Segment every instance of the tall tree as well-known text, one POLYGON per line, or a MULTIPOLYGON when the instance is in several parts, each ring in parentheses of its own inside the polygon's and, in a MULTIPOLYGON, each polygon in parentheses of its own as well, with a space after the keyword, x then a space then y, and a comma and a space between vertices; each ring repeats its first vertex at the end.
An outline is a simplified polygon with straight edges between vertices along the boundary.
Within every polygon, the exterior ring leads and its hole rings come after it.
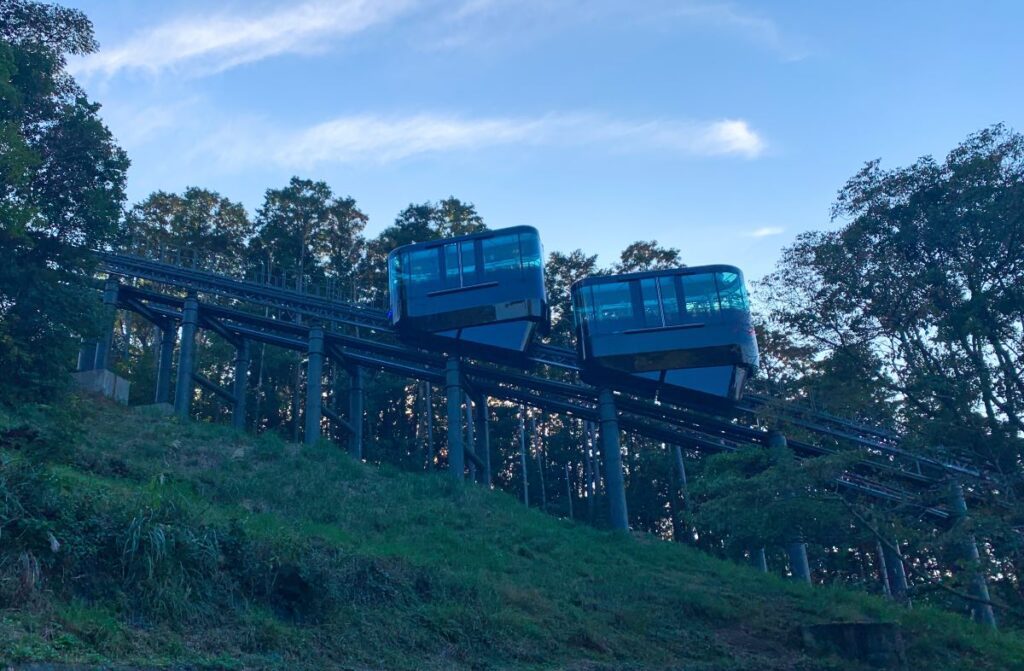
POLYGON ((484 222, 472 203, 464 203, 453 196, 449 197, 438 202, 433 209, 432 225, 440 237, 449 237, 470 234, 486 229, 484 222))
POLYGON ((181 196, 158 190, 130 209, 125 218, 125 241, 134 247, 164 245, 188 252, 194 252, 205 257, 208 269, 220 272, 237 272, 242 268, 246 255, 246 247, 253 234, 254 228, 243 205, 232 201, 213 191, 189 186, 181 196))
POLYGON ((297 282, 302 286, 329 278, 338 279, 352 279, 355 261, 363 247, 362 231, 367 220, 366 215, 360 211, 351 197, 336 197, 327 183, 293 177, 285 188, 267 190, 264 203, 258 210, 255 223, 256 233, 250 246, 253 257, 263 262, 267 268, 292 271, 297 282))
POLYGON ((650 241, 639 241, 631 244, 621 253, 619 262, 613 268, 615 272, 621 273, 675 268, 685 266, 680 257, 680 251, 675 248, 661 247, 655 239, 650 241))
POLYGON ((899 405, 903 422, 918 435, 923 446, 966 454, 1015 474, 1024 452, 1024 218, 1024 137, 998 125, 970 136, 941 162, 926 156, 907 168, 883 170, 878 161, 869 162, 840 192, 832 216, 844 223, 838 231, 805 234, 785 252, 778 269, 767 279, 774 317, 843 370, 842 377, 872 379, 899 405))
POLYGON ((4 394, 41 398, 61 384, 79 337, 94 333, 97 301, 89 284, 94 266, 91 250, 109 245, 118 234, 128 160, 98 116, 99 105, 90 102, 65 69, 65 56, 86 54, 97 49, 90 22, 81 12, 22 0, 0 1, 0 183, 0 246, 4 251, 4 262, 0 268, 0 367, 21 384, 4 386, 4 394))
POLYGON ((364 299, 378 304, 382 302, 387 290, 387 257, 390 251, 402 245, 483 231, 487 227, 474 205, 450 196, 436 203, 428 201, 420 204, 411 204, 398 214, 393 225, 386 228, 374 239, 367 244, 366 254, 359 269, 359 275, 362 285, 364 299))
POLYGON ((552 325, 550 335, 551 342, 570 347, 573 342, 573 325, 570 287, 575 281, 597 273, 597 255, 588 255, 578 248, 571 253, 552 252, 548 257, 545 268, 545 288, 551 311, 552 325))
MULTIPOLYGON (((362 231, 367 219, 351 197, 337 197, 325 182, 293 177, 285 188, 267 190, 264 202, 257 212, 255 234, 250 245, 251 259, 262 264, 265 273, 277 274, 292 288, 304 289, 331 280, 342 284, 340 294, 348 296, 353 288, 355 261, 364 246, 362 231)), ((301 357, 293 357, 261 348, 257 370, 258 408, 264 410, 264 402, 275 404, 286 412, 293 439, 298 440, 300 426, 301 372, 301 357), (290 399, 286 411, 280 400, 283 396, 290 399)), ((279 412, 271 421, 272 427, 283 418, 279 412)))

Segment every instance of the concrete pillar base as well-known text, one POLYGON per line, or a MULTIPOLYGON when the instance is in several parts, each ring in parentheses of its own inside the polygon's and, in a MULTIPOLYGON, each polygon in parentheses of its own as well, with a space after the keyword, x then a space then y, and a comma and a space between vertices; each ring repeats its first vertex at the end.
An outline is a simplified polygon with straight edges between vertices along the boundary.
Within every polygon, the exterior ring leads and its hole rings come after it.
POLYGON ((170 416, 174 414, 174 407, 172 403, 162 402, 158 403, 134 406, 134 410, 140 414, 162 416, 170 416))
POLYGON ((123 405, 128 405, 130 383, 126 380, 107 370, 96 369, 71 373, 79 387, 87 392, 100 394, 123 405))

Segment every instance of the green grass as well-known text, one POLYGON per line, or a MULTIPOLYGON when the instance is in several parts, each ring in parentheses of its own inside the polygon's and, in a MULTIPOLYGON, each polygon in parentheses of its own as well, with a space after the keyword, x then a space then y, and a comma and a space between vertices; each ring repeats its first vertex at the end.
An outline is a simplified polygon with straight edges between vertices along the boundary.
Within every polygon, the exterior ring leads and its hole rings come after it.
POLYGON ((868 595, 837 589, 811 589, 651 537, 601 532, 525 509, 507 495, 453 483, 443 474, 423 475, 358 464, 331 446, 299 447, 269 436, 257 440, 218 426, 179 422, 88 400, 65 422, 50 421, 38 408, 0 415, 0 436, 21 425, 38 429, 35 437, 0 440, 0 516, 0 660, 241 669, 688 669, 835 669, 859 667, 804 655, 797 632, 799 625, 842 620, 900 621, 915 668, 976 670, 1024 668, 1024 641, 1012 634, 988 634, 961 617, 925 608, 906 611, 868 595), (38 579, 26 588, 24 562, 38 564, 38 579), (49 534, 62 545, 53 553, 49 534))

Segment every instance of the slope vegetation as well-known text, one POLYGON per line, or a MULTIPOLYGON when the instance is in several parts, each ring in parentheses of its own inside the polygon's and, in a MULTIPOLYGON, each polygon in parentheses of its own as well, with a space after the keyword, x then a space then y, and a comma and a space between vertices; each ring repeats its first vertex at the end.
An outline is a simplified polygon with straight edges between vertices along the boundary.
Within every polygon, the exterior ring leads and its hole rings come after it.
POLYGON ((133 667, 293 669, 832 669, 860 668, 834 658, 809 657, 801 648, 798 625, 847 620, 900 621, 913 668, 974 670, 1024 668, 1024 643, 1014 635, 985 633, 960 616, 923 609, 906 611, 867 595, 836 589, 810 589, 653 538, 605 533, 528 510, 508 496, 450 482, 444 475, 409 474, 357 463, 332 446, 298 447, 268 436, 257 439, 222 428, 128 410, 94 399, 80 399, 70 411, 28 407, 0 415, 0 657, 4 662, 53 661, 133 667))

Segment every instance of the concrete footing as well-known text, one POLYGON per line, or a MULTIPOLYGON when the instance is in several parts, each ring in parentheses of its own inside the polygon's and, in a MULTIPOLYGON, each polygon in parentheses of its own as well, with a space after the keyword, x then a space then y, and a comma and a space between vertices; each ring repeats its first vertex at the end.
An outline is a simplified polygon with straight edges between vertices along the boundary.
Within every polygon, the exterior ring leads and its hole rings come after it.
POLYGON ((873 622, 841 622, 804 626, 800 629, 805 648, 814 655, 836 655, 845 660, 857 662, 876 669, 907 669, 907 662, 905 648, 899 627, 895 623, 873 622))
POLYGON ((123 405, 128 405, 130 385, 128 381, 107 370, 96 369, 76 372, 71 374, 79 387, 88 392, 101 394, 123 405))
POLYGON ((174 414, 174 408, 173 404, 165 402, 157 403, 134 406, 134 410, 140 414, 162 416, 169 416, 174 414))

